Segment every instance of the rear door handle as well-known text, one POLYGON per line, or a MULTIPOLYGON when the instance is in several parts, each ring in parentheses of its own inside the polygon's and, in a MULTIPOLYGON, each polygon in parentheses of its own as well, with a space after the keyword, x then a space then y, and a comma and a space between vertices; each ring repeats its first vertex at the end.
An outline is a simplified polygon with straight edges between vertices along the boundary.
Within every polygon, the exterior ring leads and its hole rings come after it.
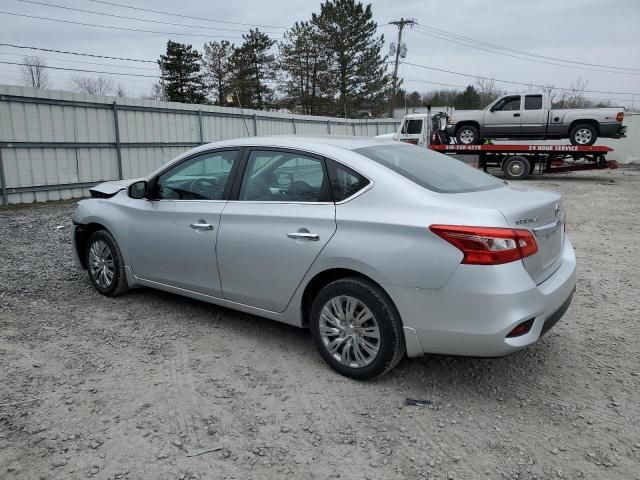
POLYGON ((522 115, 519 113, 514 113, 513 116, 515 117, 519 117, 522 115))
POLYGON ((197 230, 213 230, 213 225, 207 223, 203 220, 201 220, 196 223, 189 224, 191 228, 197 230))
POLYGON ((306 239, 312 241, 318 241, 319 239, 319 235, 314 233, 302 232, 295 232, 293 233, 289 233, 288 232, 287 237, 294 239, 306 239))

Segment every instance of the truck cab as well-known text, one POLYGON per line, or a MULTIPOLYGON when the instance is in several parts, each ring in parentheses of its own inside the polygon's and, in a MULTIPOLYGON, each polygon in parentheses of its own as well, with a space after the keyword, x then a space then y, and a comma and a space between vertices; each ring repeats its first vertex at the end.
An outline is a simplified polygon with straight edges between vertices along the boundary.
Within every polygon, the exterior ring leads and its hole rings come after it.
POLYGON ((407 114, 403 119, 396 133, 394 134, 393 139, 396 140, 421 146, 426 144, 428 132, 428 125, 429 114, 407 114))

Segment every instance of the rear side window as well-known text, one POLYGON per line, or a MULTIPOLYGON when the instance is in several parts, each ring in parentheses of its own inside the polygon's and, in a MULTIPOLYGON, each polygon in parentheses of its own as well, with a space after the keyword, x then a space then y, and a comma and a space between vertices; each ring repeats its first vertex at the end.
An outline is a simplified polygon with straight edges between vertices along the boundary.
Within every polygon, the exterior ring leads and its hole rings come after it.
POLYGON ((399 143, 395 145, 383 145, 356 149, 354 151, 378 163, 403 176, 413 182, 429 190, 440 193, 460 193, 492 189, 504 186, 503 182, 460 161, 440 153, 421 147, 399 143))
POLYGON ((542 95, 527 95, 525 98, 525 110, 537 110, 542 109, 542 95))
POLYGON ((327 159, 327 166, 332 190, 335 202, 340 202, 354 195, 366 187, 370 183, 368 179, 349 168, 333 160, 327 159))

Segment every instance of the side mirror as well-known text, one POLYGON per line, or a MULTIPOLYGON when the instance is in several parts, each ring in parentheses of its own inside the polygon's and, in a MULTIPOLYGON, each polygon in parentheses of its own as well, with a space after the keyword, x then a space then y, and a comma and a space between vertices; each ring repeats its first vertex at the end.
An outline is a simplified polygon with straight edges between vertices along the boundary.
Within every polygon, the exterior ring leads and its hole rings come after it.
POLYGON ((495 110, 495 106, 493 106, 490 108, 490 112, 494 112, 495 110))
POLYGON ((128 194, 130 198, 137 199, 142 199, 146 197, 147 189, 147 181, 139 181, 130 185, 128 189, 128 194))

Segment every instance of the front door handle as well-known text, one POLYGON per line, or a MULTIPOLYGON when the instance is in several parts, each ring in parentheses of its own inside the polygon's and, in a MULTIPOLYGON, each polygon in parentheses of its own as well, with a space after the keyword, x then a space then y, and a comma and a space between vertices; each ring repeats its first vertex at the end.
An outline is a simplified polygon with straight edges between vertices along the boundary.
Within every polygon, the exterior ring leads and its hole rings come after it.
POLYGON ((203 220, 200 220, 196 223, 189 224, 191 228, 197 230, 213 230, 213 225, 207 223, 203 220))
POLYGON ((318 241, 320 237, 319 236, 318 234, 306 232, 295 232, 293 233, 289 233, 288 232, 287 237, 294 239, 304 239, 312 241, 318 241))
POLYGON ((519 117, 522 115, 519 113, 514 113, 513 116, 515 117, 519 117))

